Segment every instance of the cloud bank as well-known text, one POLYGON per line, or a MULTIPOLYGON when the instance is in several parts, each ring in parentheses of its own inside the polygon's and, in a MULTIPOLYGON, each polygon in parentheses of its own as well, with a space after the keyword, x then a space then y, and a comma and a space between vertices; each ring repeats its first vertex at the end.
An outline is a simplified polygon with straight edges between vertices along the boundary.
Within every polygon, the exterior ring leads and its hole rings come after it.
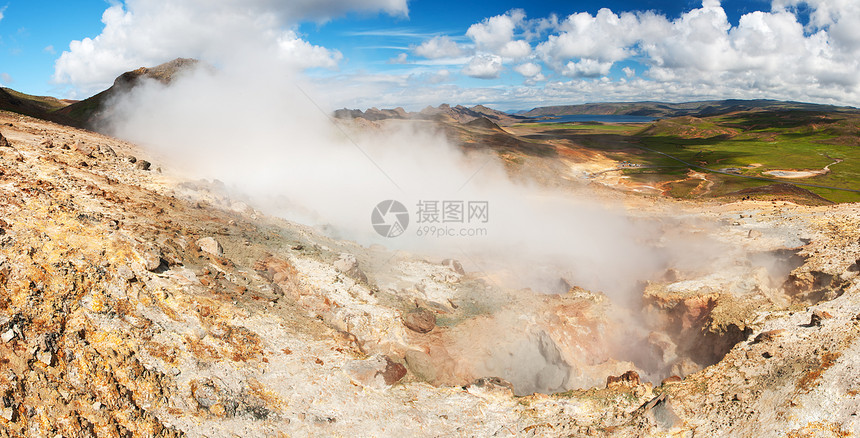
POLYGON ((344 69, 345 58, 339 47, 319 46, 296 32, 297 22, 331 20, 349 11, 380 11, 400 17, 408 15, 406 0, 295 1, 257 0, 180 1, 129 0, 109 7, 102 18, 106 26, 100 35, 72 42, 56 62, 54 80, 69 87, 77 97, 87 96, 108 86, 119 73, 142 66, 151 66, 179 56, 197 57, 216 65, 226 62, 232 54, 269 45, 279 49, 279 57, 303 69, 322 67, 329 72, 314 70, 313 79, 329 84, 324 92, 333 107, 405 107, 412 110, 439 103, 486 104, 505 109, 594 101, 624 101, 647 100, 680 101, 722 98, 767 98, 860 106, 860 5, 854 0, 772 0, 770 10, 748 12, 732 23, 718 0, 708 0, 672 18, 650 11, 619 11, 575 12, 564 16, 530 17, 518 9, 477 21, 458 34, 427 34, 400 27, 397 35, 414 39, 409 57, 401 56, 393 61, 344 69))
POLYGON ((210 1, 182 0, 167 2, 155 0, 128 0, 114 3, 103 14, 104 29, 98 36, 70 42, 69 50, 63 52, 55 64, 54 83, 70 85, 75 96, 86 97, 109 86, 116 76, 128 70, 143 66, 151 67, 177 57, 195 57, 217 65, 226 62, 236 53, 270 47, 278 47, 280 56, 302 68, 320 67, 335 68, 343 57, 339 51, 311 44, 300 37, 293 28, 298 22, 311 20, 322 22, 339 16, 349 11, 382 11, 396 15, 405 15, 409 12, 405 0, 292 0, 287 2, 274 0, 214 0, 210 1))
MULTIPOLYGON (((674 19, 649 11, 617 12, 603 8, 593 15, 586 12, 530 19, 519 9, 474 23, 464 34, 474 43, 476 53, 461 72, 465 75, 489 80, 506 77, 505 71, 518 73, 524 83, 520 86, 454 87, 444 90, 429 88, 421 90, 421 95, 430 99, 448 95, 441 100, 466 104, 495 103, 505 108, 591 101, 659 100, 678 101, 711 98, 768 98, 851 105, 860 105, 860 23, 860 3, 849 0, 773 0, 770 11, 755 11, 744 14, 737 23, 730 23, 719 0, 704 0, 700 7, 689 10, 674 19), (533 65, 546 70, 547 83, 539 86, 533 65), (502 63, 488 68, 490 58, 502 63)), ((373 91, 374 97, 385 96, 400 105, 411 106, 414 102, 387 94, 387 89, 373 91)))

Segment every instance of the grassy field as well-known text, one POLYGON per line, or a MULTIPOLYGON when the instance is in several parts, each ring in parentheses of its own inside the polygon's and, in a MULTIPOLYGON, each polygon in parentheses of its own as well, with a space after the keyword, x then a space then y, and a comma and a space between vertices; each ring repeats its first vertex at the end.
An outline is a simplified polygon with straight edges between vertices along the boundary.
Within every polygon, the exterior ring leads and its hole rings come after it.
POLYGON ((775 182, 750 179, 743 177, 766 178, 796 185, 832 202, 860 202, 860 193, 805 186, 800 184, 809 184, 839 188, 860 190, 860 113, 836 112, 829 113, 795 110, 749 112, 702 118, 682 117, 661 120, 649 125, 609 124, 537 124, 544 133, 563 137, 583 147, 599 150, 610 158, 621 161, 627 160, 648 167, 627 169, 624 173, 639 182, 668 184, 668 194, 681 198, 702 196, 698 179, 687 180, 685 175, 691 167, 698 172, 727 171, 739 176, 708 172, 708 180, 712 182, 705 196, 718 197, 743 191, 755 193, 756 188, 775 184, 775 182), (820 170, 829 165, 831 172, 806 178, 777 178, 763 173, 772 170, 820 170))
POLYGON ((68 102, 51 97, 39 96, 32 96, 7 88, 3 88, 7 93, 17 99, 30 102, 34 106, 49 112, 58 110, 68 105, 68 102))

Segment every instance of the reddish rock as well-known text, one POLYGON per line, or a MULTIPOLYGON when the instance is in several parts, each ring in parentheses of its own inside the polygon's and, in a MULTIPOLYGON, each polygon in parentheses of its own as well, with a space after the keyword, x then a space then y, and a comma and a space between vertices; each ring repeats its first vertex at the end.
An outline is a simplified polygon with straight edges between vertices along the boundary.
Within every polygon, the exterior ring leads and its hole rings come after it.
POLYGON ((353 361, 345 365, 343 369, 353 380, 365 386, 381 388, 392 385, 400 380, 407 374, 407 370, 405 366, 399 363, 392 361, 389 357, 382 355, 377 355, 365 360, 359 360, 353 361))
POLYGON ((682 381, 681 377, 677 376, 678 375, 673 375, 662 380, 661 385, 663 386, 674 383, 680 382, 682 381))
POLYGON ((754 343, 764 342, 768 342, 776 339, 786 331, 783 329, 777 329, 775 330, 771 330, 763 332, 756 336, 754 343))
POLYGON ((432 311, 425 309, 415 309, 404 315, 402 319, 405 326, 411 330, 421 333, 429 333, 436 325, 436 319, 435 315, 432 311))
POLYGON ((812 314, 809 326, 813 327, 814 326, 822 326, 824 319, 829 319, 833 317, 831 314, 823 310, 815 310, 812 314))
POLYGON ((385 357, 386 363, 385 369, 380 373, 384 380, 387 385, 392 385, 400 380, 407 374, 407 370, 405 366, 399 363, 391 361, 388 357, 385 357))
POLYGON ((638 372, 631 370, 626 372, 619 376, 608 376, 606 386, 608 388, 612 386, 620 385, 629 386, 635 386, 640 384, 640 378, 638 372))

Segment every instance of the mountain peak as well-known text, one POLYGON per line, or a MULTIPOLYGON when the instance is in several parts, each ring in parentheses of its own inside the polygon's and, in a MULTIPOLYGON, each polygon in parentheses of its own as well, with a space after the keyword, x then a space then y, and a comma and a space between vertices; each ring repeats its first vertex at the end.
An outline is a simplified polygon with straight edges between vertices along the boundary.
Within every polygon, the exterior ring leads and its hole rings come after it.
POLYGON ((124 87, 137 85, 137 81, 143 77, 157 80, 165 84, 170 83, 179 73, 190 70, 200 64, 200 61, 190 58, 177 58, 172 60, 151 68, 143 67, 121 74, 114 82, 114 87, 124 87))

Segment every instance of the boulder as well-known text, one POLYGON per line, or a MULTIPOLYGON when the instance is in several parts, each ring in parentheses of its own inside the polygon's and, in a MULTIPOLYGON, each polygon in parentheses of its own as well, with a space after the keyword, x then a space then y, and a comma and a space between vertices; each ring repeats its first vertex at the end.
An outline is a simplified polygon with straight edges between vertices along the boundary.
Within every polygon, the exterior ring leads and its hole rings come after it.
POLYGON ((357 261, 354 255, 346 253, 342 253, 339 257, 333 264, 335 269, 360 282, 368 282, 366 275, 360 269, 357 261))
POLYGON ((674 428, 681 423, 681 419, 676 414, 671 401, 665 392, 650 401, 643 407, 646 416, 650 417, 651 421, 661 429, 666 430, 674 428))
POLYGON ((608 376, 606 383, 606 388, 617 386, 637 386, 640 382, 640 378, 638 372, 631 370, 626 372, 619 376, 608 376))
POLYGON ((147 171, 151 168, 151 163, 145 160, 138 160, 135 165, 136 169, 147 171))
POLYGON ((133 271, 129 266, 125 265, 120 265, 116 270, 117 276, 127 282, 133 281, 136 277, 133 271))
POLYGON ((417 350, 408 350, 405 354, 405 360, 407 365, 414 375, 419 378, 432 384, 437 378, 437 372, 431 356, 423 351, 417 350))
POLYGON ((785 331, 785 329, 776 329, 774 330, 764 331, 758 335, 754 338, 753 343, 769 342, 778 339, 785 331))
POLYGON ((809 325, 811 327, 818 327, 822 326, 825 319, 829 319, 833 317, 831 314, 823 310, 817 310, 813 311, 809 325))
POLYGON ((117 155, 114 149, 111 147, 107 145, 100 145, 99 148, 100 153, 101 153, 106 156, 112 157, 116 157, 117 155))
POLYGON ((163 262, 162 255, 160 251, 156 249, 151 249, 153 250, 146 251, 143 255, 144 268, 148 271, 153 272, 157 271, 161 266, 163 262))
POLYGON ((86 156, 91 157, 93 153, 94 149, 88 145, 80 141, 77 141, 73 146, 73 150, 74 150, 86 156))
POLYGON ((665 386, 670 384, 677 383, 682 381, 681 377, 680 377, 676 375, 672 375, 672 376, 666 378, 661 381, 661 386, 665 386))
POLYGON ((411 330, 420 333, 427 333, 433 330, 436 325, 436 317, 434 312, 426 309, 418 308, 407 313, 402 317, 404 325, 411 330))
POLYGON ((387 358, 386 359, 387 361, 386 366, 381 375, 387 385, 392 385, 397 382, 401 380, 407 373, 406 367, 399 363, 394 362, 387 358))
POLYGON ((358 264, 356 258, 351 254, 343 253, 339 255, 339 259, 335 261, 333 265, 338 271, 346 273, 351 270, 358 268, 358 264))
POLYGON ((196 243, 200 249, 202 251, 218 257, 223 257, 223 249, 218 241, 211 237, 203 237, 205 238, 198 239, 196 243))
POLYGON ((7 139, 0 133, 0 147, 10 147, 10 145, 7 139))

